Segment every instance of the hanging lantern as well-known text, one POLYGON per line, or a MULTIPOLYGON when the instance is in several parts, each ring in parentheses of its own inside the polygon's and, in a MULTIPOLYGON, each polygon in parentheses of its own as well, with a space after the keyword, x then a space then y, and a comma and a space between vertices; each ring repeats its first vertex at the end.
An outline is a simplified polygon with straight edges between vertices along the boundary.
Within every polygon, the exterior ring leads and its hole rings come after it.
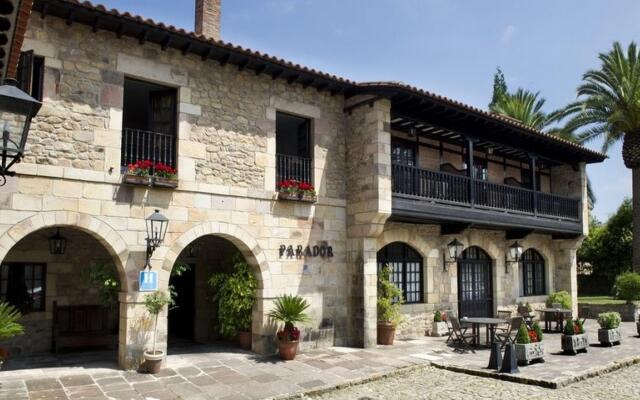
POLYGON ((519 262, 523 253, 523 248, 516 240, 509 248, 510 255, 513 262, 519 262))
POLYGON ((156 209, 153 214, 146 218, 145 223, 146 221, 147 239, 146 237, 147 245, 147 262, 153 252, 164 240, 167 230, 169 220, 156 209))
POLYGON ((448 270, 448 263, 455 263, 458 259, 464 249, 464 245, 455 238, 451 242, 447 244, 447 249, 449 260, 446 259, 446 256, 444 257, 443 270, 446 271, 448 270))
POLYGON ((60 231, 58 227, 55 235, 48 238, 49 244, 49 248, 50 254, 55 255, 61 255, 65 253, 67 241, 64 237, 60 235, 60 231))

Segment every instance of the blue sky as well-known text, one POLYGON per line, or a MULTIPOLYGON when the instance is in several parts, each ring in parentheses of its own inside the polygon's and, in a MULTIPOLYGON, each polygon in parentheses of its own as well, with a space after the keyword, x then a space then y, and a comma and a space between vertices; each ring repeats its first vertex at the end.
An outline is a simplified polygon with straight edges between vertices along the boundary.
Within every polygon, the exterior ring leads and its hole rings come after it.
MULTIPOLYGON (((575 90, 585 70, 598 66, 597 54, 608 50, 615 39, 626 45, 632 40, 640 40, 640 2, 636 0, 538 0, 534 2, 502 0, 222 0, 222 39, 358 81, 379 80, 399 80, 485 109, 491 95, 493 74, 497 65, 503 69, 510 89, 520 87, 539 92, 547 99, 547 112, 575 100, 575 90)), ((598 198, 594 213, 602 221, 617 208, 623 198, 631 196, 631 174, 622 163, 619 146, 613 146, 608 161, 587 167, 598 198)), ((193 26, 194 2, 190 0, 160 0, 150 1, 102 0, 102 4, 191 30, 193 26)), ((594 142, 589 146, 598 149, 601 143, 594 142)))

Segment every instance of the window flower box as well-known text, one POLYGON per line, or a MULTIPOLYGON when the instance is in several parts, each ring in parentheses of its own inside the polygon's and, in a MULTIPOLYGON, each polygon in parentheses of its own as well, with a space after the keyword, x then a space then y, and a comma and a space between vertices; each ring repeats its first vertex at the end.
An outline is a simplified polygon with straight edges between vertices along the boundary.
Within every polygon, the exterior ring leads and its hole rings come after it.
POLYGON ((566 323, 564 331, 561 337, 561 347, 564 353, 576 355, 579 352, 587 352, 589 345, 588 338, 580 321, 569 318, 566 323))
POLYGON ((177 174, 176 169, 168 165, 161 163, 155 163, 153 170, 154 171, 152 184, 156 187, 169 188, 176 188, 178 185, 177 174))
POLYGON ((147 175, 147 176, 131 174, 129 174, 128 173, 123 175, 123 183, 137 185, 149 186, 151 183, 151 177, 147 175))
POLYGON ((530 328, 523 322, 518 330, 515 343, 515 348, 516 358, 519 364, 524 365, 528 365, 532 362, 537 361, 544 361, 544 354, 545 354, 542 330, 537 322, 530 328))
POLYGON ((278 200, 288 200, 314 203, 318 200, 313 185, 308 183, 291 179, 282 181, 277 184, 278 194, 278 200))
POLYGON ((175 168, 162 163, 155 163, 150 160, 140 160, 135 163, 127 165, 127 170, 123 177, 123 182, 129 184, 169 188, 176 188, 178 184, 177 176, 175 168))

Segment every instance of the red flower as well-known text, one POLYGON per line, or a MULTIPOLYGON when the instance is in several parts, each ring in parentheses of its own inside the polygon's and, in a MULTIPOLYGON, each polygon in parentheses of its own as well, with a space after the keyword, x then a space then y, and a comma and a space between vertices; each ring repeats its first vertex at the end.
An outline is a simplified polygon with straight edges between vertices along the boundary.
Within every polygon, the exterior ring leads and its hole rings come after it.
POLYGON ((528 335, 529 337, 531 342, 534 343, 539 341, 536 332, 532 330, 530 330, 528 331, 528 335))
POLYGON ((295 328, 289 329, 284 329, 277 332, 277 337, 279 340, 294 341, 298 341, 300 337, 300 333, 299 329, 294 327, 295 328))

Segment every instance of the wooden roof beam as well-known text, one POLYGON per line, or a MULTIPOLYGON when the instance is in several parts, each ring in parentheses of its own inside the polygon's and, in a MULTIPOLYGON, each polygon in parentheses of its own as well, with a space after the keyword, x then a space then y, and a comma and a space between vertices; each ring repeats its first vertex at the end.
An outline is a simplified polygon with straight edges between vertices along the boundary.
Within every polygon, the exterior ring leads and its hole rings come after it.
POLYGON ((284 70, 285 69, 278 69, 271 74, 272 80, 275 80, 283 74, 284 70))
POLYGON ((95 33, 97 32, 99 28, 100 18, 99 16, 96 16, 94 19, 92 26, 92 32, 95 33))
POLYGON ((249 59, 247 57, 239 62, 237 66, 239 72, 243 71, 249 63, 249 59))
POLYGON ((184 56, 191 50, 193 42, 192 41, 188 41, 186 45, 181 49, 182 55, 184 56))
POLYGON ((218 59, 220 66, 224 66, 229 62, 231 58, 231 54, 229 53, 227 53, 218 59))
POLYGON ((161 43, 161 48, 164 52, 167 49, 170 44, 172 37, 172 35, 171 34, 167 34, 161 43))
POLYGON ((257 76, 261 74, 266 70, 267 66, 267 65, 265 62, 264 64, 258 65, 255 69, 255 73, 257 76))
POLYGON ((139 36, 139 44, 142 45, 145 43, 148 37, 149 31, 148 29, 143 29, 142 33, 139 36))

